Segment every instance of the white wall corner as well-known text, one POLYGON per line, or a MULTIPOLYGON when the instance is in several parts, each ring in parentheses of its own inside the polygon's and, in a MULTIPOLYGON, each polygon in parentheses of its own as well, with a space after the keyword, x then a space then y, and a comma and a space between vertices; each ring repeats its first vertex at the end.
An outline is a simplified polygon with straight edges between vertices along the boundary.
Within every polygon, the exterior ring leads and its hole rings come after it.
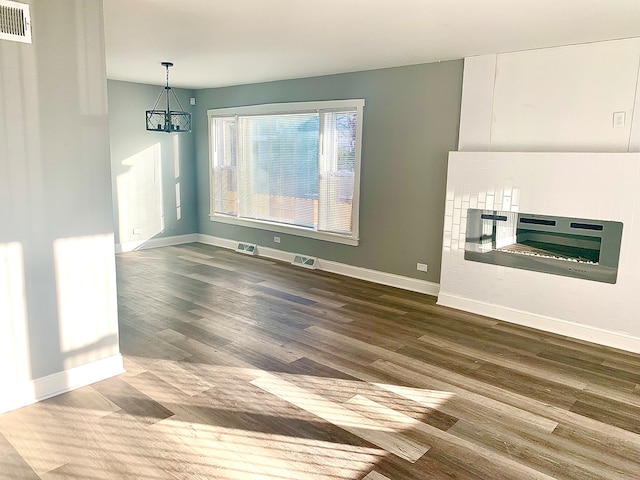
POLYGON ((6 389, 6 393, 0 397, 0 414, 23 407, 54 396, 124 373, 122 356, 118 354, 106 358, 27 382, 12 388, 6 389))
POLYGON ((629 145, 628 152, 640 152, 640 66, 639 64, 638 74, 636 80, 636 87, 634 105, 632 114, 630 134, 629 145))
POLYGON ((494 92, 497 58, 496 54, 468 57, 464 58, 464 67, 459 136, 458 151, 490 151, 494 92))

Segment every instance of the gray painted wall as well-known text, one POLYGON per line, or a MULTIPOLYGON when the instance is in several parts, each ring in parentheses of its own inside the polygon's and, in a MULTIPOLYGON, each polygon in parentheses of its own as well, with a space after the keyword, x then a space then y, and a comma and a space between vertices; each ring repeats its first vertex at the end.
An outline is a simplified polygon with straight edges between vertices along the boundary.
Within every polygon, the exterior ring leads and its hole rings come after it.
POLYGON ((365 98, 363 130, 360 212, 360 244, 356 247, 281 234, 280 249, 376 270, 439 283, 445 196, 447 155, 450 150, 457 150, 461 96, 463 60, 452 61, 362 72, 196 91, 195 125, 199 227, 201 233, 254 243, 275 248, 272 232, 213 222, 209 219, 209 198, 207 109, 266 103, 359 98, 365 98), (429 264, 429 273, 416 272, 416 262, 429 264))
MULTIPOLYGON (((171 134, 145 131, 145 111, 153 107, 163 87, 108 80, 108 94, 112 177, 115 220, 116 243, 133 242, 197 232, 197 208, 195 188, 194 133, 171 134), (154 163, 160 165, 160 172, 154 170, 154 163), (133 229, 141 229, 140 234, 134 234, 133 229), (175 193, 178 184, 180 196, 175 193)), ((185 111, 190 110, 189 99, 195 95, 192 90, 174 89, 185 111)), ((158 79, 164 80, 164 68, 158 63, 158 79)), ((172 97, 171 109, 178 109, 172 97)), ((164 95, 158 108, 164 108, 164 95)))
MULTIPOLYGON (((24 377, 14 379, 18 384, 118 354, 117 313, 115 306, 115 261, 113 249, 113 218, 110 177, 109 144, 102 9, 102 0, 77 1, 73 0, 30 0, 33 30, 33 45, 0 40, 0 216, 3 222, 0 231, 0 249, 5 249, 5 263, 0 268, 0 303, 11 302, 0 306, 0 330, 12 356, 2 368, 24 371, 24 377), (80 279, 73 258, 88 259, 102 269, 99 279, 80 279), (75 321, 81 321, 84 329, 71 339, 75 321), (7 256, 6 248, 16 246, 7 256), (75 299, 69 292, 78 291, 75 299), (19 341, 24 332, 26 341, 19 341)), ((13 387, 3 383, 8 395, 13 387)))

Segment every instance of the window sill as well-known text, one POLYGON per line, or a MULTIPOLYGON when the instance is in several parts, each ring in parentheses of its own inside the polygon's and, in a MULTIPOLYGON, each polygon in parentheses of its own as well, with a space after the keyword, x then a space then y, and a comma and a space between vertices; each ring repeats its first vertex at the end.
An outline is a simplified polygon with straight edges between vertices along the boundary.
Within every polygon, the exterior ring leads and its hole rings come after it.
POLYGON ((218 214, 210 214, 209 216, 211 221, 251 228, 256 228, 280 233, 294 235, 319 240, 353 246, 359 245, 359 239, 354 236, 348 236, 326 232, 320 232, 300 227, 292 226, 257 220, 244 219, 218 214))

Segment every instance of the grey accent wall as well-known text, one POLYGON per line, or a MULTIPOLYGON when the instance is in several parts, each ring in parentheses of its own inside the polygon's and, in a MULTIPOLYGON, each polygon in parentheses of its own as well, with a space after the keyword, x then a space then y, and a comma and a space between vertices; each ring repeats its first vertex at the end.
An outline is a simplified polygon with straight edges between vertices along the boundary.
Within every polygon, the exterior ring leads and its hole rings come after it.
POLYGON ((462 81, 463 60, 452 61, 362 72, 196 91, 197 104, 195 119, 199 231, 205 234, 248 242, 376 270, 435 282, 439 282, 445 197, 447 153, 457 148, 462 81), (356 247, 277 233, 281 240, 279 246, 273 242, 274 232, 212 222, 209 218, 209 161, 208 154, 207 109, 267 103, 342 99, 364 98, 366 102, 364 110, 360 210, 360 244, 356 247), (416 271, 416 262, 427 263, 430 269, 426 274, 416 271))
MULTIPOLYGON (((112 178, 115 221, 116 243, 143 242, 156 238, 193 233, 197 232, 197 208, 195 188, 194 133, 173 134, 145 131, 145 111, 152 109, 163 87, 109 80, 108 91, 112 178)), ((182 106, 187 112, 190 108, 189 99, 195 95, 192 90, 174 89, 182 106)), ((160 80, 164 79, 164 68, 158 63, 158 76, 160 80)), ((175 100, 171 98, 171 109, 178 109, 175 100)), ((165 109, 164 94, 158 108, 165 109)))
POLYGON ((0 338, 2 364, 3 397, 13 394, 17 385, 118 354, 117 319, 109 144, 102 8, 102 0, 30 0, 33 30, 33 45, 0 40, 0 219, 0 338))

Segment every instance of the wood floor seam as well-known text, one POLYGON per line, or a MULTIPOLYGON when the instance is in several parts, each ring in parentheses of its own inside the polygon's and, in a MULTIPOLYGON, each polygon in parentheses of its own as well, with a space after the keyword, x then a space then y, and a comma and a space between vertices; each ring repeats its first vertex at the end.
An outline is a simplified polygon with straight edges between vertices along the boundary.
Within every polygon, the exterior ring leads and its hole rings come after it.
POLYGON ((125 253, 117 256, 120 345, 126 373, 0 416, 0 480, 122 480, 252 479, 385 480, 640 480, 640 356, 437 305, 434 297, 325 272, 301 269, 282 262, 241 254, 204 244, 194 243, 125 253))

